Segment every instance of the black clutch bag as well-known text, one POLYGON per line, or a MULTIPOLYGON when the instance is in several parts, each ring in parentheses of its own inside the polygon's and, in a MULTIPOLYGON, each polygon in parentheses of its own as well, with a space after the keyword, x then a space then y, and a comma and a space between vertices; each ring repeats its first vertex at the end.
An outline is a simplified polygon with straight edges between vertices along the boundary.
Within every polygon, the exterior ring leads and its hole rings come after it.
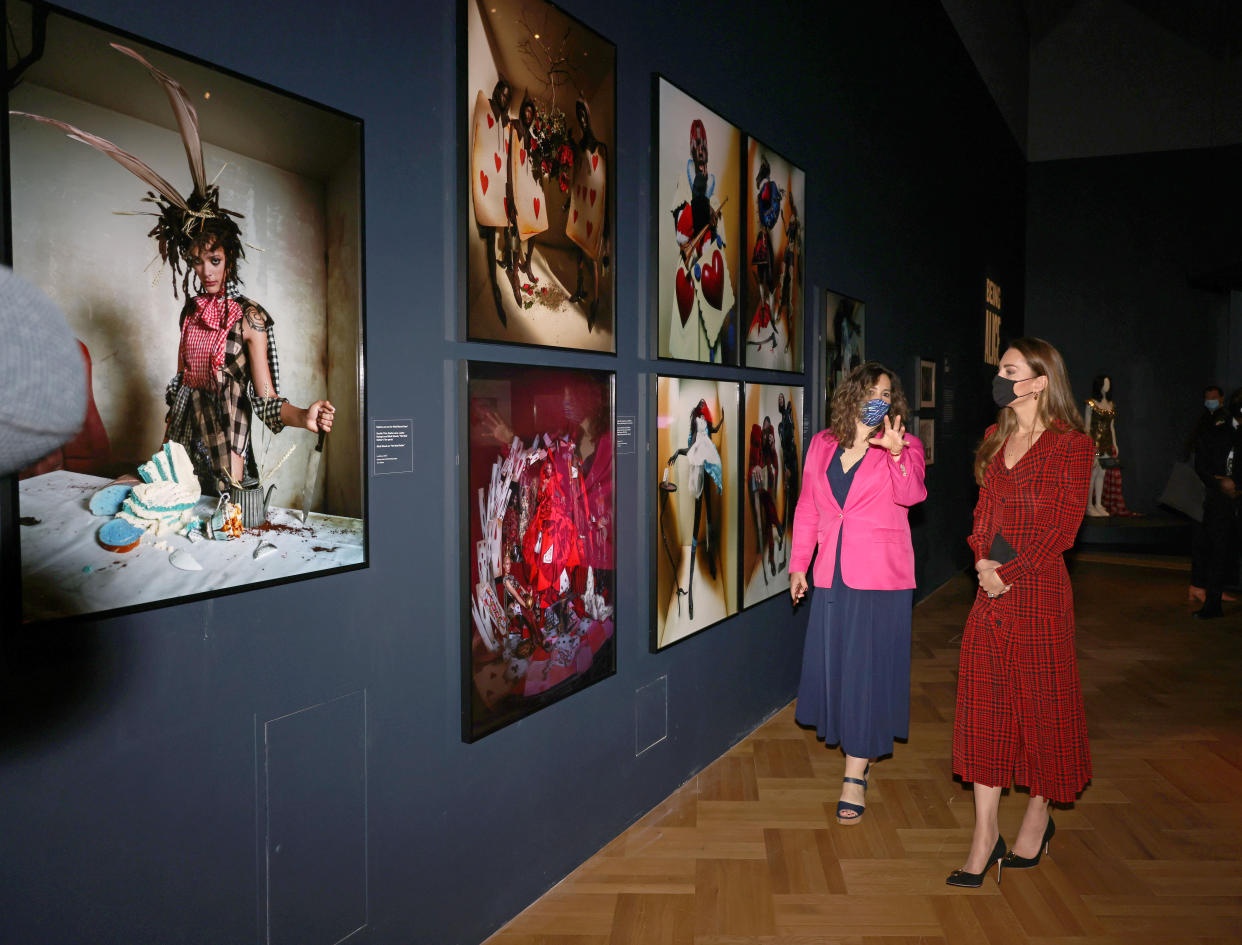
POLYGON ((998 530, 992 542, 989 553, 989 558, 1001 565, 1008 563, 1016 558, 1017 554, 1015 550, 998 530))
POLYGON ((1121 468, 1121 464, 1119 458, 1112 456, 1098 456, 1098 462, 1101 468, 1108 470, 1121 468))

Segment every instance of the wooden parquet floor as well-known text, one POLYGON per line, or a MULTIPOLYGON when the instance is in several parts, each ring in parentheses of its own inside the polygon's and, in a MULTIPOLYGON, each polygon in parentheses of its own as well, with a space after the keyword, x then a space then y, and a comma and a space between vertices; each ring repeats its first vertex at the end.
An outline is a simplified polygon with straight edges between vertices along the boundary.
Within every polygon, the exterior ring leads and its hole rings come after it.
MULTIPOLYGON (((1230 605, 1224 620, 1203 623, 1190 619, 1185 573, 1079 561, 1074 568, 1080 663, 1096 777, 1075 806, 1055 812, 1057 828, 1050 855, 1035 870, 1006 872, 998 888, 993 870, 979 891, 947 888, 943 878, 965 859, 973 820, 970 794, 950 773, 951 731, 959 635, 973 593, 964 576, 940 589, 915 610, 911 735, 891 757, 873 766, 865 816, 857 826, 838 826, 834 814, 842 771, 842 757, 794 724, 792 704, 778 713, 489 939, 488 945, 888 945, 945 943, 951 945, 1102 945, 1242 943, 1242 603, 1230 605)), ((1001 832, 1014 838, 1027 795, 1014 791, 1001 800, 1001 832)))

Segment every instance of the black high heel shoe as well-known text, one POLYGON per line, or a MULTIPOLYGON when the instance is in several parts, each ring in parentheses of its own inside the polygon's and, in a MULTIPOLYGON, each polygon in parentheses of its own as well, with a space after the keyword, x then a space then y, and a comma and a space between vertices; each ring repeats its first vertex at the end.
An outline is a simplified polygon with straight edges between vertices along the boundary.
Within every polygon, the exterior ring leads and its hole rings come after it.
POLYGON ((954 870, 946 879, 946 885, 970 888, 980 888, 984 877, 994 862, 997 864, 997 884, 1001 883, 1001 874, 1006 852, 1006 845, 1000 835, 982 871, 978 873, 971 873, 961 869, 954 870))
POLYGON ((1025 869, 1034 867, 1038 865, 1042 856, 1046 854, 1050 856, 1050 840, 1055 832, 1055 825, 1050 815, 1039 849, 1033 858, 1018 857, 1011 849, 1004 857, 1004 866, 1013 869, 1025 869))

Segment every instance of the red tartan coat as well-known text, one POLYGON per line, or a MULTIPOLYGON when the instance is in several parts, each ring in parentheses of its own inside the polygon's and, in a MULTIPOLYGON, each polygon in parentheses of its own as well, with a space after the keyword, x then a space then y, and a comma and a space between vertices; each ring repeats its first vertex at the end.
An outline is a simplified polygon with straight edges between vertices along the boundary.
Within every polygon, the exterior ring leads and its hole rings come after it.
POLYGON ((1094 448, 1090 437, 1075 431, 1048 429, 1010 471, 1000 449, 985 472, 968 541, 977 561, 988 557, 994 535, 999 529, 1018 555, 996 572, 1012 590, 992 600, 980 588, 966 624, 961 647, 953 742, 953 771, 967 782, 1006 787, 1013 781, 1057 803, 1072 802, 1091 778, 1092 771, 1075 650, 1075 629, 1072 592, 1062 553, 1072 546, 1085 513, 1094 448))

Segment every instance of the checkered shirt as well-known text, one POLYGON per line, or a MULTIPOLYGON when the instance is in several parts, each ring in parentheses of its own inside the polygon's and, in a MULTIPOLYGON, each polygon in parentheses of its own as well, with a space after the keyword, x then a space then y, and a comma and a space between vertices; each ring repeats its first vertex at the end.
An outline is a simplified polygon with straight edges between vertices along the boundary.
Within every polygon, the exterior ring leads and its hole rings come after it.
POLYGON ((276 434, 284 428, 279 414, 286 399, 279 396, 279 369, 272 317, 259 305, 240 295, 229 305, 236 304, 241 316, 225 321, 223 351, 218 367, 208 371, 201 360, 205 352, 214 352, 215 346, 191 337, 196 308, 192 299, 182 314, 182 350, 187 356, 200 358, 200 362, 178 372, 165 390, 169 411, 168 439, 182 443, 191 457, 204 492, 227 491, 231 453, 244 457, 248 474, 254 474, 254 461, 250 451, 251 411, 276 434), (260 397, 253 384, 243 334, 246 323, 263 326, 273 397, 260 397), (192 387, 191 378, 204 385, 192 387))

